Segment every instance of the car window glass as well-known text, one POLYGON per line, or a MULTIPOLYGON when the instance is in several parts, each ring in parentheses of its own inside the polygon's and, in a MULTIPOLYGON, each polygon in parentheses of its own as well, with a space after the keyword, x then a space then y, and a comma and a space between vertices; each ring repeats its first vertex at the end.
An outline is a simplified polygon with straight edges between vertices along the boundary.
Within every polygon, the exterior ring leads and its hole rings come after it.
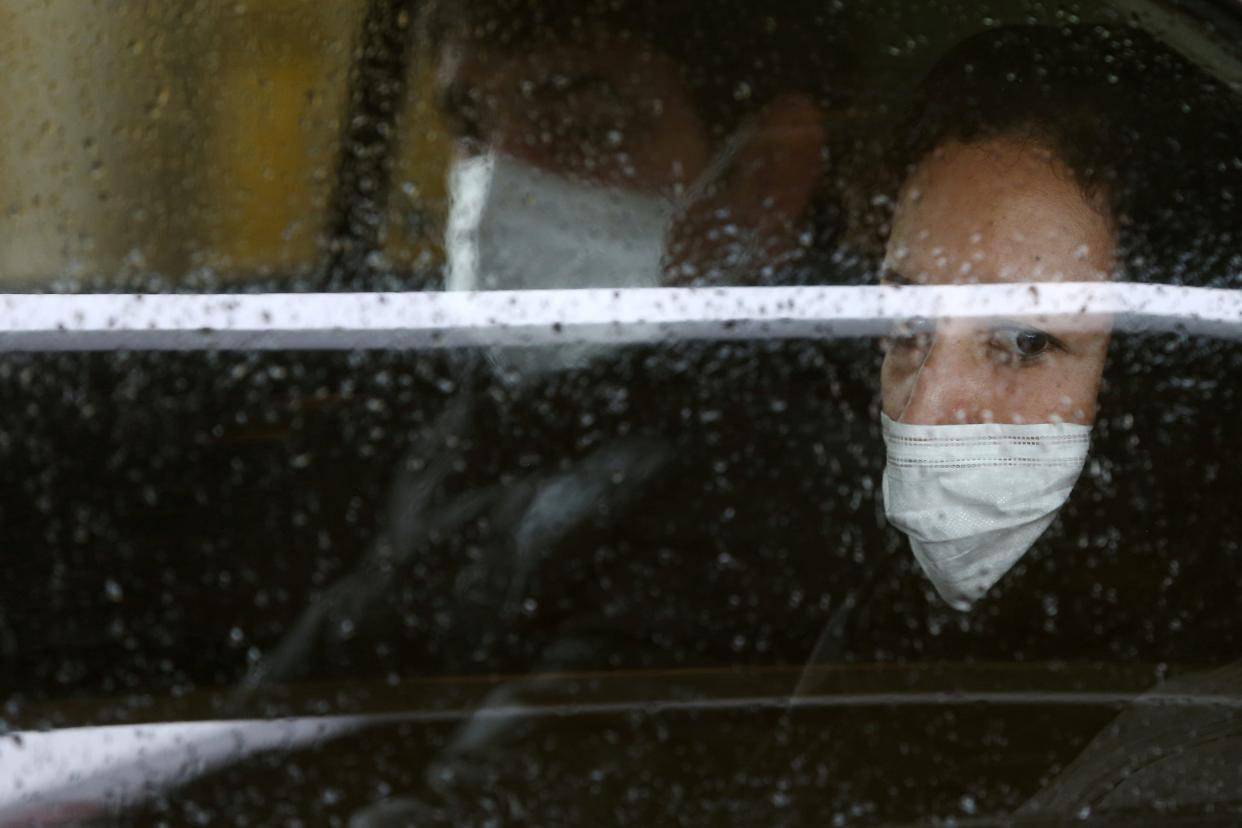
POLYGON ((210 7, 19 4, 7 18, 0 252, 0 514, 8 574, 0 591, 0 821, 339 824, 873 824, 1235 819, 1239 548, 1237 451, 1242 185, 1239 17, 1229 3, 770 3, 362 0, 328 6, 287 1, 210 7))

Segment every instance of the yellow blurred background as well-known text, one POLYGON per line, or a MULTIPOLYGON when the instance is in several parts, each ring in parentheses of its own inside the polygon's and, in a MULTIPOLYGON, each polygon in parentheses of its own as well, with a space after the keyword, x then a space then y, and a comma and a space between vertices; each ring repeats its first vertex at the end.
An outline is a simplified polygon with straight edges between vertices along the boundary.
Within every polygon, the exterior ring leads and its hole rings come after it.
MULTIPOLYGON (((314 268, 338 164, 350 66, 361 23, 363 0, 252 0, 248 2, 181 3, 164 0, 6 0, 0 7, 0 119, 6 135, 0 146, 0 288, 36 290, 68 278, 161 275, 167 287, 204 270, 226 281, 258 277, 293 280, 314 268)), ((447 142, 429 104, 430 71, 416 63, 411 75, 394 173, 385 253, 396 268, 434 266, 439 261, 447 142)))

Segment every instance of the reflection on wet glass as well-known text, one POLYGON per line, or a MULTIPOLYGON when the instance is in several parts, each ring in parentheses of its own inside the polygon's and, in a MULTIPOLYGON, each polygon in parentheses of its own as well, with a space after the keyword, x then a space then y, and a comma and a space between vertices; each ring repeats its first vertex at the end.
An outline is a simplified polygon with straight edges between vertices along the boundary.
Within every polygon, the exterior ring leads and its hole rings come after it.
MULTIPOLYGON (((877 343, 835 334, 777 342, 760 327, 741 339, 559 348, 237 353, 4 354, 0 398, 14 401, 0 431, 0 521, 10 553, 0 601, 0 729, 49 732, 0 736, 0 778, 43 784, 27 756, 49 757, 62 780, 15 807, 0 782, 0 820, 379 825, 544 824, 861 824, 1211 812, 1233 819, 1238 587, 1242 582, 1236 416, 1241 361, 1236 341, 1165 333, 1139 335, 1000 312, 988 318, 911 320, 877 343)), ((212 289, 227 274, 239 289, 526 289, 598 286, 1130 281, 1235 287, 1241 269, 1237 95, 1111 11, 913 3, 727 2, 712 4, 471 0, 342 4, 330 10, 283 2, 161 12, 148 3, 112 21, 83 11, 83 29, 146 33, 72 49, 75 84, 126 52, 121 94, 150 104, 141 118, 120 105, 97 116, 141 123, 141 139, 38 137, 21 121, 31 192, 63 194, 58 206, 21 197, 4 272, 37 284, 87 258, 112 289, 159 271, 180 289, 212 289), (100 167, 88 210, 53 156, 134 155, 144 162, 100 167), (68 217, 100 223, 92 260, 68 217)), ((1220 75, 1229 52, 1209 30, 1183 18, 1176 41, 1220 75)), ((21 25, 54 29, 56 3, 33 6, 21 25)), ((38 78, 57 75, 50 52, 33 48, 38 78)))

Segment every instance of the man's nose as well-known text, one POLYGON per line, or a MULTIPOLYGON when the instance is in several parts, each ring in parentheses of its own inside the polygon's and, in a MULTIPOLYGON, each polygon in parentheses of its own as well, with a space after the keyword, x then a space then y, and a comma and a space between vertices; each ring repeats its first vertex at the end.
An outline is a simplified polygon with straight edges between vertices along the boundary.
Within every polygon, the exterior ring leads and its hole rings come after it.
POLYGON ((989 387, 967 337, 937 332, 910 386, 910 393, 897 420, 906 424, 939 425, 985 422, 984 412, 989 411, 989 387))

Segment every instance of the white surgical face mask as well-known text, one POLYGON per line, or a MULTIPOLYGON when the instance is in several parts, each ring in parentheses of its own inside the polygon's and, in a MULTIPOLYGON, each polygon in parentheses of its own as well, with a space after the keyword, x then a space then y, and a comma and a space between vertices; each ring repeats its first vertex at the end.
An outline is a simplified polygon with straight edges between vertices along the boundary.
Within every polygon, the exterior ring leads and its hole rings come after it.
POLYGON ((673 210, 672 200, 654 194, 586 184, 535 167, 503 154, 494 153, 455 163, 450 175, 451 204, 448 226, 448 289, 459 290, 652 287, 659 284, 661 259, 673 210))
POLYGON ((1064 423, 1032 424, 912 425, 900 423, 881 415, 888 460, 883 479, 883 496, 888 520, 909 537, 913 553, 943 599, 956 609, 966 610, 992 587, 1022 556, 1045 531, 1067 499, 1086 461, 1091 427, 1064 423))
MULTIPOLYGON (((662 261, 677 206, 691 203, 722 177, 748 136, 747 130, 738 130, 728 139, 699 176, 676 200, 655 193, 587 184, 531 165, 495 151, 454 163, 450 173, 450 207, 447 232, 448 267, 446 285, 449 290, 494 290, 658 287, 662 281, 662 261)), ((544 348, 494 350, 491 355, 492 362, 528 375, 578 365, 610 350, 610 346, 582 344, 544 348)))
MULTIPOLYGON (((447 237, 448 266, 447 289, 458 290, 655 287, 660 283, 661 263, 674 203, 657 195, 586 184, 531 166, 504 154, 493 153, 456 163, 450 174, 451 201, 447 237)), ((527 377, 580 365, 609 350, 609 345, 575 344, 544 347, 495 349, 488 353, 493 364, 527 377)))

